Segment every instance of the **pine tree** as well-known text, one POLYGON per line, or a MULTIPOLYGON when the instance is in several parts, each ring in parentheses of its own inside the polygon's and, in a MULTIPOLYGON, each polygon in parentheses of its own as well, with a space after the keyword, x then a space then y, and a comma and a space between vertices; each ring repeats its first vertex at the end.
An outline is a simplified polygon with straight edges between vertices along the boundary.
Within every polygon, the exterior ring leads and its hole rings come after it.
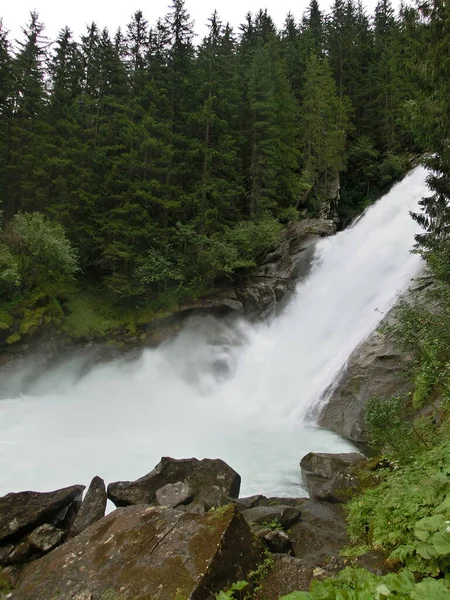
POLYGON ((13 208, 7 200, 8 196, 8 179, 6 176, 6 171, 10 155, 10 133, 12 122, 12 101, 14 90, 14 82, 12 74, 12 57, 10 45, 6 31, 0 19, 0 209, 3 210, 7 218, 11 217, 13 212, 13 208))
POLYGON ((47 155, 48 131, 44 119, 44 115, 48 98, 45 80, 45 65, 47 41, 43 34, 44 26, 40 21, 37 13, 31 12, 29 25, 23 29, 24 41, 17 42, 18 48, 11 65, 14 84, 14 90, 12 98, 12 116, 10 132, 10 148, 8 164, 5 175, 5 199, 10 216, 20 209, 31 210, 39 210, 45 206, 47 198, 45 191, 48 189, 47 174, 41 167, 42 159, 47 155))
POLYGON ((303 100, 300 109, 300 120, 301 126, 300 141, 303 163, 303 171, 302 176, 306 192, 303 198, 303 203, 307 202, 315 210, 325 215, 329 213, 330 201, 337 197, 339 189, 339 175, 344 166, 344 156, 347 119, 345 107, 339 98, 328 63, 312 55, 308 63, 305 77, 306 81, 302 92, 303 100))

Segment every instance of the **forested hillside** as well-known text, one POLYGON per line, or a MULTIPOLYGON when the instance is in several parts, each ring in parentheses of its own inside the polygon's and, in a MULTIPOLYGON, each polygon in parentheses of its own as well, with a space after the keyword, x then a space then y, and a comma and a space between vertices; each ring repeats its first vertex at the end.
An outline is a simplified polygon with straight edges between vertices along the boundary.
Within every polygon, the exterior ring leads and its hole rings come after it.
POLYGON ((196 45, 192 22, 183 0, 174 0, 169 14, 151 26, 139 10, 115 34, 94 23, 76 40, 68 25, 51 44, 37 14, 32 13, 19 41, 11 40, 4 26, 0 29, 0 196, 2 216, 0 255, 0 292, 5 328, 17 303, 50 302, 72 296, 75 311, 87 292, 111 306, 165 309, 185 297, 198 295, 254 266, 260 254, 275 244, 283 224, 311 215, 338 219, 342 227, 406 170, 412 157, 427 149, 427 136, 412 135, 419 93, 413 67, 424 22, 415 9, 403 7, 397 16, 388 0, 380 0, 372 18, 353 0, 336 0, 329 15, 313 0, 300 21, 290 14, 279 31, 266 11, 248 15, 236 30, 212 13, 206 37, 196 45))

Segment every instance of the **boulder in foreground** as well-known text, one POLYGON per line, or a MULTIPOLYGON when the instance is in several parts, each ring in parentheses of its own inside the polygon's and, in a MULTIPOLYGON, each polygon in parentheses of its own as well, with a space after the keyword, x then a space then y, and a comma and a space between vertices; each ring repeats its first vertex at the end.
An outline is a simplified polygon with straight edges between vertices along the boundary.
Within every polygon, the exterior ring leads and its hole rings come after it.
POLYGON ((75 485, 51 492, 43 493, 30 491, 8 494, 0 498, 0 542, 5 542, 17 538, 43 524, 51 524, 64 529, 70 520, 74 518, 81 502, 82 495, 85 485, 75 485))
MULTIPOLYGON (((190 502, 188 510, 192 512, 203 512, 212 508, 228 504, 231 498, 237 498, 239 494, 241 479, 238 473, 223 461, 219 459, 207 459, 199 460, 194 458, 178 460, 164 456, 152 472, 133 482, 128 481, 111 483, 108 487, 108 498, 118 507, 142 504, 154 504, 158 503, 156 492, 169 484, 184 483, 190 490, 189 498, 190 502)), ((187 502, 186 497, 183 502, 187 502)))
POLYGON ((361 454, 355 453, 341 453, 337 454, 329 453, 314 453, 312 452, 303 457, 300 463, 303 477, 309 493, 312 498, 334 502, 344 502, 348 501, 358 486, 357 478, 352 473, 354 467, 360 462, 365 460, 361 454))
POLYGON ((76 536, 88 527, 105 516, 107 497, 105 484, 103 479, 97 476, 92 480, 75 520, 69 533, 70 538, 76 536))
POLYGON ((11 600, 88 600, 99 600, 107 594, 139 600, 172 600, 176 599, 207 600, 236 581, 245 579, 261 560, 263 549, 234 504, 202 515, 182 512, 166 507, 140 506, 120 508, 50 553, 25 567, 20 576, 17 587, 10 596, 11 600))

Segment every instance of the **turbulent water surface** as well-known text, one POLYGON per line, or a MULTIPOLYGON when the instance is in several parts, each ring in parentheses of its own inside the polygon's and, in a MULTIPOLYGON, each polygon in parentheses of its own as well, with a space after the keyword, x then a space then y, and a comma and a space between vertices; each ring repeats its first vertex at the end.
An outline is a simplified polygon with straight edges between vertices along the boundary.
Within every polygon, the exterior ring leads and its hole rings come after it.
POLYGON ((345 451, 350 447, 337 436, 313 427, 307 416, 345 363, 350 353, 374 328, 421 265, 418 257, 409 253, 418 227, 408 214, 427 191, 424 170, 418 167, 374 206, 352 228, 318 243, 314 267, 309 277, 298 286, 296 296, 282 316, 269 325, 253 327, 243 323, 231 326, 210 319, 193 320, 175 341, 156 350, 148 350, 135 362, 119 362, 97 367, 87 375, 78 378, 74 364, 42 377, 30 395, 0 401, 0 494, 26 489, 47 490, 75 483, 86 483, 97 473, 108 481, 137 478, 151 470, 162 456, 185 457, 221 457, 243 476, 242 494, 302 495, 298 460, 309 451, 345 451))

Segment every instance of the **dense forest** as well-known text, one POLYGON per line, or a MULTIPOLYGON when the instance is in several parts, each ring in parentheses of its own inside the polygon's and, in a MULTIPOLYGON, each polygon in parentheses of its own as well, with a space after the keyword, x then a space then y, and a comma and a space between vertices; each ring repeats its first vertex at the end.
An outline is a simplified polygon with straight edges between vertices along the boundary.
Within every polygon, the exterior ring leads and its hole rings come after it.
POLYGON ((279 31, 267 11, 248 14, 236 31, 213 12, 206 37, 196 46, 192 23, 183 0, 174 0, 168 14, 151 27, 140 10, 113 35, 93 22, 77 41, 67 26, 51 44, 37 14, 32 13, 19 41, 11 41, 4 26, 0 30, 0 195, 2 222, 0 253, 0 298, 6 325, 11 307, 27 298, 62 297, 88 289, 111 306, 167 308, 184 297, 199 295, 251 268, 263 251, 274 245, 284 224, 312 215, 335 219, 343 226, 407 170, 410 160, 428 148, 426 136, 415 134, 415 119, 421 112, 415 69, 421 31, 427 27, 427 16, 404 6, 396 16, 389 0, 380 0, 372 18, 354 0, 336 0, 329 14, 324 14, 313 0, 299 23, 290 13, 279 31))

